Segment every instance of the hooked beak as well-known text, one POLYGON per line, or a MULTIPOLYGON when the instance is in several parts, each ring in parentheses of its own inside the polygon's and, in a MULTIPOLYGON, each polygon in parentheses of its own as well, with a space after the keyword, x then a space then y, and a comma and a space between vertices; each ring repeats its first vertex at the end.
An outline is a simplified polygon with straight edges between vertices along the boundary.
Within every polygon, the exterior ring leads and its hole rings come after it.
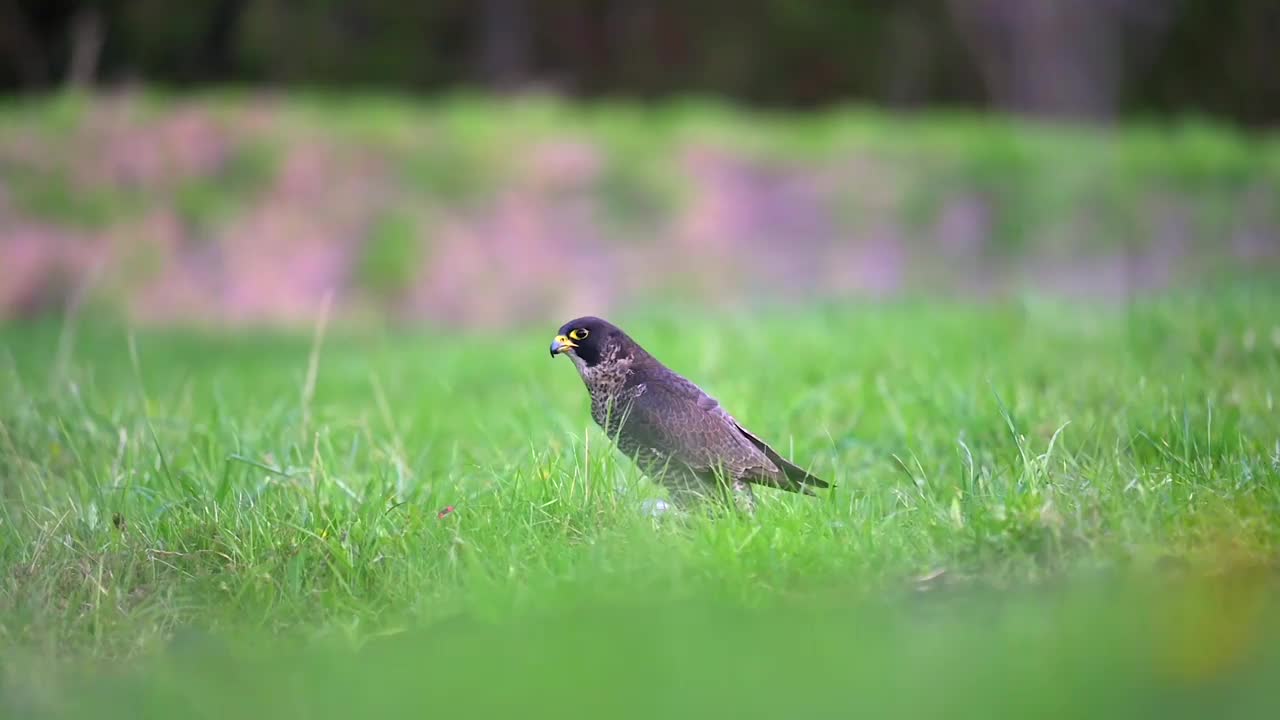
POLYGON ((575 343, 565 335, 558 335, 553 340, 550 347, 550 353, 552 357, 567 352, 572 349, 578 347, 575 343))

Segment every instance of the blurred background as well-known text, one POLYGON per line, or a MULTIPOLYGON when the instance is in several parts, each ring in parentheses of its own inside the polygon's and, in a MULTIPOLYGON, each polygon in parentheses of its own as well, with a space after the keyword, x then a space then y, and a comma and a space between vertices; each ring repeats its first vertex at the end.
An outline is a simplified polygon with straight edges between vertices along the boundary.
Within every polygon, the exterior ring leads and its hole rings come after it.
POLYGON ((336 315, 360 321, 499 325, 613 310, 656 299, 710 303, 927 294, 988 298, 1031 290, 1085 299, 1126 297, 1182 281, 1273 267, 1280 256, 1280 145, 1269 131, 1280 114, 1280 5, 1270 0, 864 0, 859 2, 594 0, 189 0, 0 0, 0 317, 25 319, 85 306, 143 323, 308 324, 329 297, 336 315))

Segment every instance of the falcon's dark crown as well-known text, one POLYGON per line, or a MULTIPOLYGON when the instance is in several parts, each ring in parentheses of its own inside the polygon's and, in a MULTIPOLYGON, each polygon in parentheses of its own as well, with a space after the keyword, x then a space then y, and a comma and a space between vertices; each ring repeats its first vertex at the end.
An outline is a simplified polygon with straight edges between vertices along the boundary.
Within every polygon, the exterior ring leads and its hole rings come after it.
POLYGON ((596 366, 605 354, 605 350, 612 345, 618 344, 621 356, 630 355, 635 344, 623 331, 605 320, 591 316, 584 316, 570 321, 561 326, 558 334, 573 340, 575 354, 589 367, 596 366))

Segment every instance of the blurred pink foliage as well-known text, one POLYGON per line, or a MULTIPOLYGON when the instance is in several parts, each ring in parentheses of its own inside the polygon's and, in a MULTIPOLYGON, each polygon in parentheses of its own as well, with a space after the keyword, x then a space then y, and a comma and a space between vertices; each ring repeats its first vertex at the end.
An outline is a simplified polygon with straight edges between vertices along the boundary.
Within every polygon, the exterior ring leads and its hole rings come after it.
MULTIPOLYGON (((55 135, 19 131, 0 138, 0 199, 0 317, 26 316, 57 309, 74 297, 119 308, 137 322, 298 325, 310 322, 331 292, 339 314, 486 325, 608 311, 651 296, 729 304, 746 298, 884 295, 915 287, 986 294, 1029 281, 1041 289, 1108 295, 1172 282, 1191 251, 1190 221, 1175 197, 1142 209, 1151 236, 1131 246, 1086 254, 1077 240, 1094 232, 1086 216, 1047 230, 1050 250, 1024 259, 1010 272, 1010 259, 993 250, 993 198, 976 190, 951 193, 925 223, 904 220, 903 167, 855 155, 839 161, 767 161, 713 142, 689 140, 662 161, 680 185, 678 202, 645 211, 641 229, 620 232, 603 197, 611 162, 603 150, 585 137, 534 137, 504 153, 486 186, 467 199, 449 198, 406 180, 398 147, 327 133, 320 124, 300 124, 265 101, 214 109, 192 102, 152 111, 126 98, 95 101, 75 130, 55 135), (391 212, 410 220, 409 250, 384 262, 407 282, 387 289, 360 273, 378 240, 373 228, 391 212), (19 197, 33 178, 49 178, 72 210, 98 193, 113 198, 105 220, 81 223, 31 209, 19 197), (246 152, 270 148, 271 163, 241 196, 236 194, 246 152), (204 202, 213 208, 205 218, 183 203, 204 202)), ((1270 196, 1255 194, 1252 207, 1220 252, 1251 260, 1276 259, 1279 240, 1270 196)))

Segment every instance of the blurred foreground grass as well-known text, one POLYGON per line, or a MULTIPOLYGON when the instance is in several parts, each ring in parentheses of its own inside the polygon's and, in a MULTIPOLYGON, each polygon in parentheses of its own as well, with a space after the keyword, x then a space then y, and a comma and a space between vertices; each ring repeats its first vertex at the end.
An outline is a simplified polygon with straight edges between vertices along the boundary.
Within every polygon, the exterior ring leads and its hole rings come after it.
POLYGON ((933 604, 910 597, 893 608, 854 602, 814 606, 807 604, 748 611, 722 604, 696 603, 591 607, 488 624, 466 618, 371 640, 359 647, 328 640, 273 645, 260 639, 236 642, 197 634, 184 635, 163 654, 136 665, 50 673, 44 666, 18 667, 7 692, 11 710, 28 717, 171 718, 176 716, 317 718, 446 716, 451 717, 807 717, 867 714, 879 717, 1220 718, 1272 718, 1278 706, 1273 685, 1280 668, 1273 602, 1262 597, 1266 580, 1226 576, 1209 580, 1237 584, 1226 591, 1200 585, 1036 597, 974 596, 933 604))
POLYGON ((1183 291, 1126 306, 1050 304, 965 305, 930 302, 777 308, 753 314, 681 314, 657 309, 617 319, 651 350, 714 394, 745 424, 839 487, 818 499, 769 494, 757 518, 683 519, 642 513, 641 500, 655 493, 589 424, 582 387, 568 363, 546 359, 549 327, 502 333, 435 328, 398 336, 335 328, 317 346, 304 336, 149 331, 135 336, 105 324, 11 326, 0 332, 0 669, 0 713, 78 717, 285 716, 518 713, 531 716, 814 715, 857 710, 906 716, 1267 716, 1274 709, 1276 552, 1280 541, 1280 295, 1273 285, 1240 283, 1210 292, 1183 291))

